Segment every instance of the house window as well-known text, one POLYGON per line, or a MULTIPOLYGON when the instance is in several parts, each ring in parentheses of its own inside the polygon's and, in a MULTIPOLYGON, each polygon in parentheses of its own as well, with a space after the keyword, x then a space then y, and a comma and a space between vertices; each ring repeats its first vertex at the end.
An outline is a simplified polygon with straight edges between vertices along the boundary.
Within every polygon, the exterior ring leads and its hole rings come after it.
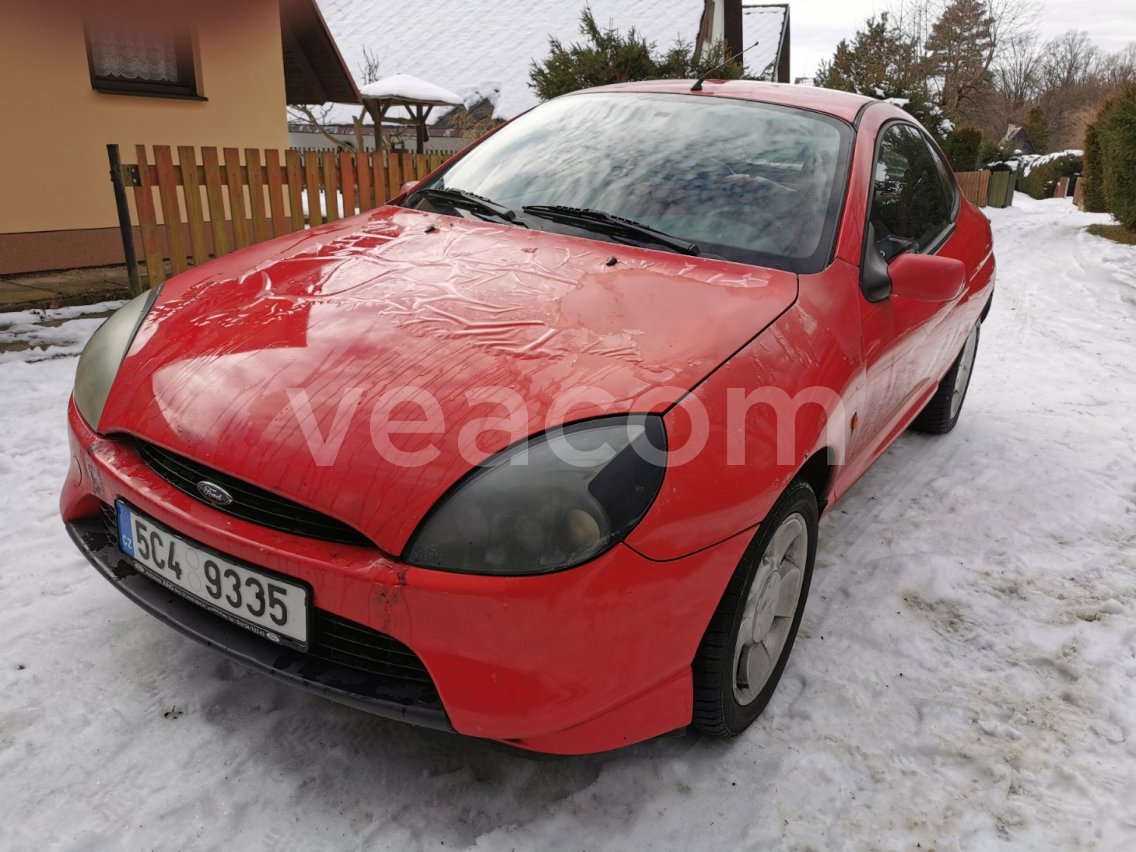
POLYGON ((191 40, 188 30, 179 31, 147 26, 89 24, 87 28, 87 45, 92 87, 100 92, 171 97, 193 97, 198 95, 191 40))

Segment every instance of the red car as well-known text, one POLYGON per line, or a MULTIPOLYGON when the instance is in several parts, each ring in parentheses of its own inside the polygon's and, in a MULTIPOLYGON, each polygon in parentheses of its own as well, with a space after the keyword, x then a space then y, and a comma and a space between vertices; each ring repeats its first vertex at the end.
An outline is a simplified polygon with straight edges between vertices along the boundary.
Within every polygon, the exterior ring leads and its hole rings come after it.
POLYGON ((253 247, 192 270, 127 304, 98 330, 81 356, 69 416, 72 463, 60 502, 63 520, 83 554, 127 597, 182 632, 255 669, 376 714, 554 754, 602 751, 691 726, 724 737, 742 732, 766 706, 787 662, 808 594, 819 519, 905 428, 947 433, 959 416, 994 283, 991 232, 986 218, 962 196, 943 155, 923 129, 896 106, 828 90, 737 81, 667 81, 606 87, 555 99, 503 126, 382 209, 253 247))

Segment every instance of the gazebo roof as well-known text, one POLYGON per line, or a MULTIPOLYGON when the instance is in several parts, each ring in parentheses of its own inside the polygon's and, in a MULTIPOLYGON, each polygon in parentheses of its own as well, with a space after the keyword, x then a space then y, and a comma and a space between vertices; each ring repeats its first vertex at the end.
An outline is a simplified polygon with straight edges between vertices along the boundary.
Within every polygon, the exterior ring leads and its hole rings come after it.
POLYGON ((386 105, 408 105, 455 106, 463 104, 463 99, 451 91, 408 74, 395 74, 366 85, 359 89, 361 98, 365 101, 378 101, 386 105))

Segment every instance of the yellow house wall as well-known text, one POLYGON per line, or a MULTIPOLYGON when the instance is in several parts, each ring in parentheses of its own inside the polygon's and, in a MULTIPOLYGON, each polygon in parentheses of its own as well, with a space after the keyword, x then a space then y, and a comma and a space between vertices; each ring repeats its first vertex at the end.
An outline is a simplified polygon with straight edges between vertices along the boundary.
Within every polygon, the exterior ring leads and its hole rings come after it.
MULTIPOLYGON (((118 220, 108 173, 106 144, 120 144, 124 162, 135 162, 134 146, 138 144, 287 148, 287 133, 278 0, 237 0, 194 16, 197 75, 203 101, 105 94, 91 88, 81 13, 75 4, 0 0, 0 90, 7 100, 0 119, 0 234, 114 227, 118 220)), ((193 0, 187 0, 185 8, 194 9, 193 0)))

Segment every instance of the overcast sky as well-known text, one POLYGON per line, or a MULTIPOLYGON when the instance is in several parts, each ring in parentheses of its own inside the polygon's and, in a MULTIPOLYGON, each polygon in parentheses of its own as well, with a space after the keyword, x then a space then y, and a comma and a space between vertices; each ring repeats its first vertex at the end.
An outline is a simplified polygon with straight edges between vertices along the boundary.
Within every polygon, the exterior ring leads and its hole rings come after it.
MULTIPOLYGON (((820 61, 831 57, 839 40, 846 37, 850 38, 868 16, 892 5, 888 0, 790 0, 791 14, 791 68, 794 77, 813 76, 820 61)), ((1070 29, 1085 30, 1101 49, 1111 52, 1119 50, 1136 39, 1136 0, 1040 0, 1041 13, 1036 23, 1043 39, 1051 38, 1070 29)))

